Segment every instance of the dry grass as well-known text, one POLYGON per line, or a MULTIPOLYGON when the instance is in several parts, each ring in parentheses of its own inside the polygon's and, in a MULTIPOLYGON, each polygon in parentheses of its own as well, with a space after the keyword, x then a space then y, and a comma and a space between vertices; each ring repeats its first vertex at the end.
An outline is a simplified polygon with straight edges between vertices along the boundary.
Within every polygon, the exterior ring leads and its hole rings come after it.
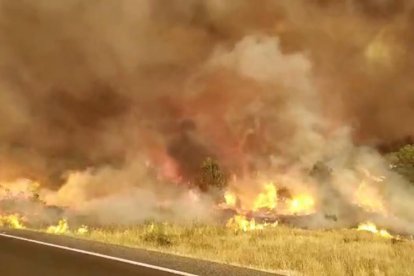
POLYGON ((91 229, 83 238, 133 247, 145 248, 204 259, 274 271, 284 270, 301 272, 306 275, 414 275, 414 242, 407 240, 394 240, 381 238, 369 233, 352 230, 312 231, 296 229, 280 226, 266 230, 243 233, 238 233, 220 226, 195 225, 187 226, 181 226, 166 224, 149 224, 126 228, 91 229))

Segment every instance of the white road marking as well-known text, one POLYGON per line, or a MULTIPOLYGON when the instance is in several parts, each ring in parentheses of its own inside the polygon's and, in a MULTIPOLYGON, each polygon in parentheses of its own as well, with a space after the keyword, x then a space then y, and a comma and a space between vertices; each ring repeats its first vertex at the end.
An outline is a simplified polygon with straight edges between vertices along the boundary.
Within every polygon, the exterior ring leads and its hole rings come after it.
POLYGON ((29 239, 17 236, 0 233, 0 236, 6 237, 33 243, 42 245, 61 249, 88 255, 102 258, 115 261, 148 268, 161 271, 183 276, 197 276, 199 275, 184 272, 153 265, 148 264, 134 261, 126 259, 115 257, 103 254, 93 252, 74 248, 65 246, 58 245, 31 239, 29 239))

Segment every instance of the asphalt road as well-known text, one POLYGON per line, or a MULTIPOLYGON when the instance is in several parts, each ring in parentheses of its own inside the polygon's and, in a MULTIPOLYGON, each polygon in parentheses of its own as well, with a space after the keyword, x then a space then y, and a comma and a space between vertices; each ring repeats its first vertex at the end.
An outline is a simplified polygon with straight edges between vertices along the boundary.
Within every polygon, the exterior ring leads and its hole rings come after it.
POLYGON ((60 236, 50 235, 26 231, 0 231, 0 276, 23 276, 27 275, 40 276, 54 275, 58 276, 97 275, 117 275, 121 276, 138 275, 160 276, 173 275, 189 276, 200 275, 223 275, 227 276, 236 275, 252 275, 265 276, 274 274, 227 265, 187 258, 139 249, 135 249, 79 240, 60 236))
POLYGON ((123 275, 127 276, 131 275, 170 276, 175 274, 140 266, 136 266, 116 261, 78 253, 73 251, 63 250, 62 249, 4 237, 0 237, 0 258, 1 262, 0 269, 0 275, 55 275, 66 276, 73 275, 123 275))

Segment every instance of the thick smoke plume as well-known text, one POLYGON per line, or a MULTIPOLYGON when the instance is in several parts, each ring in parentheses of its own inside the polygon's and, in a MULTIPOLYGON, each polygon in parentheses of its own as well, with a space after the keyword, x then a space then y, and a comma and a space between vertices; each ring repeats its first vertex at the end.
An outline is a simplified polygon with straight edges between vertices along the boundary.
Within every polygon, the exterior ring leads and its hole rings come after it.
POLYGON ((348 216, 351 193, 366 175, 365 170, 389 179, 378 186, 393 212, 407 222, 414 219, 409 202, 413 193, 404 181, 390 172, 374 148, 414 136, 414 130, 410 119, 414 117, 414 90, 411 79, 414 68, 414 54, 409 50, 413 42, 414 6, 409 0, 280 1, 264 0, 259 3, 253 0, 222 1, 218 0, 110 0, 104 1, 0 0, 0 116, 0 177, 5 180, 27 177, 39 181, 48 191, 45 196, 50 203, 76 208, 107 222, 122 217, 129 223, 155 216, 162 218, 175 215, 159 213, 159 202, 163 202, 177 212, 194 209, 194 217, 211 217, 212 199, 198 193, 195 184, 202 163, 208 156, 217 159, 226 173, 254 185, 258 173, 283 180, 283 185, 301 189, 303 185, 317 193, 322 207, 348 216), (307 176, 317 162, 325 162, 334 172, 328 185, 307 176))

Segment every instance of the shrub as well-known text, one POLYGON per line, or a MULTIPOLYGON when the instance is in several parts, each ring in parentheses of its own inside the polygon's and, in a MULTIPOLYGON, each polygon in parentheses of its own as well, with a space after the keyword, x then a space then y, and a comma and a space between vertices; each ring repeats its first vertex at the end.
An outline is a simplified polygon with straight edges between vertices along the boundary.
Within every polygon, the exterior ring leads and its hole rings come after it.
POLYGON ((168 247, 172 245, 173 244, 172 239, 168 234, 166 234, 164 227, 162 224, 150 224, 145 230, 143 236, 143 240, 154 245, 162 247, 168 247))

